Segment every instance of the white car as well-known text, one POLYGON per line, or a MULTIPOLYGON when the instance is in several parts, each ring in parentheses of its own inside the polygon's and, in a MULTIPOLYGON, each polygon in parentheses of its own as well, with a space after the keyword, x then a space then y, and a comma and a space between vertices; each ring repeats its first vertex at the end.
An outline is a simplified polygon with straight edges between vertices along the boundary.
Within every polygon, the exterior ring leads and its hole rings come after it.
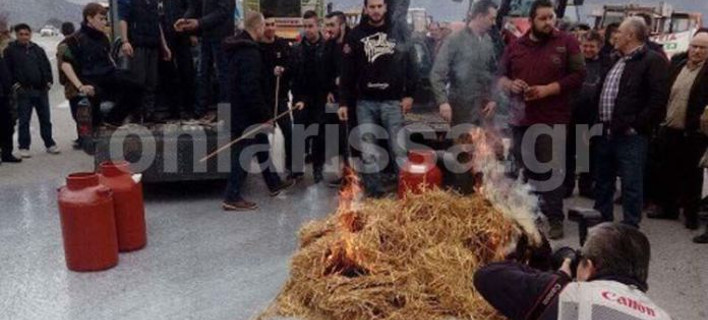
POLYGON ((51 37, 59 35, 58 34, 58 30, 54 27, 50 26, 46 26, 40 30, 40 35, 43 37, 51 37))

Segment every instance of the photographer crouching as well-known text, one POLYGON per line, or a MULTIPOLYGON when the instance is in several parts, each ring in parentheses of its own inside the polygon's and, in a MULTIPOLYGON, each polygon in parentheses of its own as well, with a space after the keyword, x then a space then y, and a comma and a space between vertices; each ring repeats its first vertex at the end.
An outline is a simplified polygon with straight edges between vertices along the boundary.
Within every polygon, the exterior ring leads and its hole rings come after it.
POLYGON ((474 276, 474 284, 478 292, 496 309, 505 316, 511 319, 546 320, 607 320, 657 320, 672 319, 667 313, 652 302, 646 294, 650 255, 650 244, 645 235, 635 228, 619 224, 605 223, 592 228, 583 248, 578 252, 566 249, 555 254, 563 257, 562 267, 556 272, 543 272, 518 262, 510 261, 490 264, 480 269, 474 276))

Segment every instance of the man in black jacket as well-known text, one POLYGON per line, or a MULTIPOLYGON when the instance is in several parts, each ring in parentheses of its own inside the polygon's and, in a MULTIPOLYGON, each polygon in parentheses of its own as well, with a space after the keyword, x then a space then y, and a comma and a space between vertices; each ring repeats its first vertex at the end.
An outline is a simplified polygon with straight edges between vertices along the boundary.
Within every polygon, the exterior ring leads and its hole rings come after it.
MULTIPOLYGON (((327 65, 327 56, 325 39, 320 31, 319 18, 314 11, 308 11, 303 15, 304 35, 302 41, 297 45, 294 51, 295 69, 295 78, 293 84, 293 94, 299 110, 301 105, 306 108, 295 114, 296 134, 296 149, 296 154, 306 153, 311 156, 313 168, 313 175, 315 183, 323 181, 323 167, 326 159, 325 140, 325 108, 328 93, 333 91, 332 84, 329 80, 329 71, 327 65), (312 128, 316 128, 317 136, 307 137, 303 141, 301 134, 312 128), (300 150, 303 144, 306 150, 300 150)), ((300 165, 294 168, 296 174, 301 174, 304 170, 300 165)))
POLYGON ((48 91, 54 82, 50 63, 45 51, 31 40, 32 36, 31 28, 25 24, 18 24, 14 29, 17 40, 9 45, 4 54, 7 66, 12 76, 13 88, 17 94, 17 100, 19 127, 19 143, 20 155, 24 158, 32 157, 29 151, 31 142, 30 125, 33 108, 36 109, 40 125, 40 133, 48 153, 57 155, 60 151, 52 137, 52 127, 48 91))
POLYGON ((110 41, 103 31, 107 21, 106 10, 100 3, 89 3, 83 8, 83 20, 80 30, 70 37, 66 39, 67 49, 64 53, 61 68, 68 80, 78 89, 80 93, 86 95, 91 100, 94 126, 104 121, 108 126, 120 126, 126 118, 140 103, 141 91, 140 87, 118 76, 115 64, 109 55, 111 47, 110 41), (106 101, 115 101, 116 105, 104 118, 100 112, 100 104, 106 101))
POLYGON ((195 87, 196 75, 194 56, 192 50, 198 43, 197 37, 189 33, 179 32, 175 29, 175 23, 184 16, 189 7, 189 0, 169 0, 163 2, 163 14, 160 19, 165 39, 173 57, 172 61, 163 61, 160 66, 160 85, 166 87, 158 91, 169 106, 171 117, 177 119, 188 120, 194 116, 195 99, 196 91, 195 87))
POLYGON ((652 133, 652 129, 658 124, 665 109, 669 94, 668 79, 668 66, 663 58, 657 53, 648 49, 645 44, 648 35, 647 26, 641 18, 633 17, 625 20, 620 27, 616 39, 615 48, 622 54, 604 79, 599 102, 599 122, 603 124, 603 135, 597 138, 596 150, 597 177, 595 209, 599 211, 608 222, 614 220, 613 201, 616 178, 619 174, 622 181, 623 207, 624 217, 623 223, 638 227, 642 216, 644 176, 644 170, 648 147, 648 138, 652 133))
POLYGON ((17 158, 12 154, 13 148, 14 123, 10 109, 10 98, 12 83, 11 76, 6 66, 3 56, 0 54, 0 149, 1 153, 0 162, 13 163, 21 162, 22 160, 17 158))
POLYGON ((356 171, 361 172, 368 196, 379 197, 384 195, 382 172, 388 164, 385 155, 378 153, 377 136, 371 127, 382 126, 387 135, 391 159, 396 162, 394 166, 398 170, 397 162, 406 156, 406 151, 397 138, 403 126, 403 115, 412 108, 418 77, 415 67, 415 52, 410 43, 392 35, 391 23, 387 13, 386 0, 365 0, 366 15, 362 18, 362 23, 349 34, 345 50, 344 67, 342 72, 341 99, 339 114, 340 120, 348 121, 348 102, 357 101, 357 116, 362 135, 363 147, 363 167, 356 171), (369 128, 363 129, 363 124, 369 128))
MULTIPOLYGON (((230 88, 231 112, 231 131, 233 138, 239 137, 250 127, 265 123, 272 124, 271 109, 267 104, 266 93, 267 86, 266 74, 274 70, 266 70, 264 66, 262 52, 257 41, 262 39, 265 26, 264 18, 260 13, 250 12, 244 21, 245 29, 240 35, 227 38, 224 43, 224 51, 230 58, 231 62, 229 72, 232 76, 230 88)), ((227 211, 242 211, 255 210, 257 205, 242 198, 241 193, 242 184, 254 154, 242 155, 243 152, 254 151, 261 165, 263 177, 270 191, 271 196, 276 196, 286 189, 294 185, 295 181, 282 182, 279 176, 271 170, 272 166, 268 150, 268 140, 265 132, 259 132, 249 139, 239 142, 231 148, 231 172, 222 208, 227 211), (258 146, 266 146, 265 150, 258 146)))
POLYGON ((130 60, 130 71, 132 80, 137 84, 143 87, 142 112, 145 121, 155 121, 154 117, 158 79, 158 64, 161 53, 164 60, 169 61, 172 54, 166 42, 160 21, 157 0, 118 0, 119 29, 121 36, 121 53, 130 60))
POLYGON ((212 121, 214 117, 206 117, 208 109, 212 102, 210 98, 213 85, 211 81, 214 68, 215 67, 219 87, 217 103, 227 103, 229 99, 229 77, 227 73, 228 61, 221 46, 224 39, 234 34, 235 28, 234 14, 235 10, 235 0, 191 0, 189 8, 182 19, 178 20, 175 24, 175 29, 179 32, 199 32, 201 37, 200 52, 200 62, 198 68, 198 90, 197 103, 195 107, 195 117, 203 117, 203 121, 212 121))
MULTIPOLYGON (((294 66, 292 62, 292 51, 290 45, 287 40, 281 38, 276 35, 276 21, 273 15, 269 13, 265 13, 265 29, 264 36, 260 42, 263 54, 264 71, 266 69, 266 103, 269 106, 275 106, 277 97, 277 110, 273 107, 273 118, 282 113, 288 111, 289 97, 294 70, 294 66), (275 91, 279 85, 279 91, 276 96, 275 91)), ((278 123, 284 138, 285 170, 287 171, 289 180, 298 178, 302 175, 293 173, 292 167, 293 163, 293 156, 292 121, 290 116, 279 118, 278 123)))
POLYGON ((697 166, 706 149, 708 137, 701 131, 701 117, 708 105, 708 33, 699 33, 692 39, 687 58, 674 62, 671 73, 672 87, 665 119, 660 128, 658 136, 655 142, 660 151, 657 155, 660 159, 661 169, 656 173, 660 180, 660 190, 657 194, 661 210, 652 214, 648 214, 648 218, 671 219, 678 219, 680 207, 684 209, 686 227, 692 230, 698 229, 699 225, 698 217, 703 181, 703 169, 697 166))
POLYGON ((603 71, 608 67, 609 61, 599 54, 603 44, 602 36, 596 31, 591 31, 582 36, 581 46, 585 59, 587 74, 581 91, 571 99, 572 115, 572 124, 568 131, 567 146, 566 151, 567 171, 565 179, 566 197, 572 196, 576 185, 576 169, 581 168, 578 178, 579 195, 588 198, 593 198, 594 179, 592 173, 592 164, 582 160, 590 160, 588 154, 592 154, 590 142, 582 130, 578 132, 584 126, 590 127, 597 116, 597 93, 602 83, 603 71), (582 142, 580 150, 585 152, 578 153, 578 142, 582 142))

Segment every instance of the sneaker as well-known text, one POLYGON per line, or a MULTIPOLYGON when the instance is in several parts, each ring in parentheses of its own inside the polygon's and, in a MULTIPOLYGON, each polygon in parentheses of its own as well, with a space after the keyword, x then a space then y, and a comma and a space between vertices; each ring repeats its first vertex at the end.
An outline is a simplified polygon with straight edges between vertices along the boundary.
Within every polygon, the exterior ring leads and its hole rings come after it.
POLYGON ((225 211, 252 211, 258 209, 258 208, 257 204, 242 199, 237 201, 232 202, 230 201, 226 201, 222 203, 222 209, 225 211))
POLYGON ((550 224, 549 237, 552 240, 559 240, 563 238, 564 236, 564 232, 563 223, 561 222, 551 222, 550 224))
POLYGON ((27 149, 20 149, 19 152, 20 157, 24 159, 28 159, 32 157, 32 156, 29 150, 27 149))
POLYGON ((2 162, 5 163, 21 163, 22 161, 22 159, 18 158, 11 154, 10 155, 6 155, 1 157, 2 162))
POLYGON ((283 182, 271 191, 270 194, 271 197, 275 197, 279 195, 296 184, 296 180, 289 180, 285 182, 283 182))
POLYGON ((315 169, 313 173, 314 183, 317 184, 318 184, 324 180, 322 169, 315 169))
POLYGON ((81 150, 82 148, 82 139, 80 138, 75 140, 72 143, 72 148, 75 150, 81 150))
POLYGON ((61 150, 55 145, 48 148, 47 148, 46 152, 53 155, 57 155, 61 153, 61 150))
POLYGON ((329 182, 328 185, 330 188, 337 189, 341 187, 343 183, 344 178, 339 178, 339 179, 332 181, 329 182))
POLYGON ((708 244, 708 230, 703 234, 694 238, 693 241, 694 243, 701 244, 708 244))
POLYGON ((678 212, 673 210, 669 211, 662 209, 661 207, 655 206, 656 207, 649 208, 647 211, 647 218, 651 219, 662 220, 678 220, 679 218, 679 214, 678 212))

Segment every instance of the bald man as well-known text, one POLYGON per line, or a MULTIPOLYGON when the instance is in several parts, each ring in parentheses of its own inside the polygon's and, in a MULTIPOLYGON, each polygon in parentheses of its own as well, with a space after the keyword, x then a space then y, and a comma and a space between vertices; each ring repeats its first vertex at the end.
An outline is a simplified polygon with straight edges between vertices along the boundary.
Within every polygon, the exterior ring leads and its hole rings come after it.
MULTIPOLYGON (((671 75, 671 92, 665 119, 661 126, 657 142, 662 158, 660 172, 662 192, 658 193, 661 210, 648 215, 650 218, 667 219, 678 219, 680 209, 684 211, 686 228, 693 230, 698 229, 698 216, 703 180, 702 170, 697 165, 706 149, 707 141, 706 133, 701 131, 701 116, 708 113, 708 48, 708 33, 699 33, 692 39, 687 57, 673 63, 671 75)), ((708 236, 702 238, 703 242, 708 242, 708 236)))

